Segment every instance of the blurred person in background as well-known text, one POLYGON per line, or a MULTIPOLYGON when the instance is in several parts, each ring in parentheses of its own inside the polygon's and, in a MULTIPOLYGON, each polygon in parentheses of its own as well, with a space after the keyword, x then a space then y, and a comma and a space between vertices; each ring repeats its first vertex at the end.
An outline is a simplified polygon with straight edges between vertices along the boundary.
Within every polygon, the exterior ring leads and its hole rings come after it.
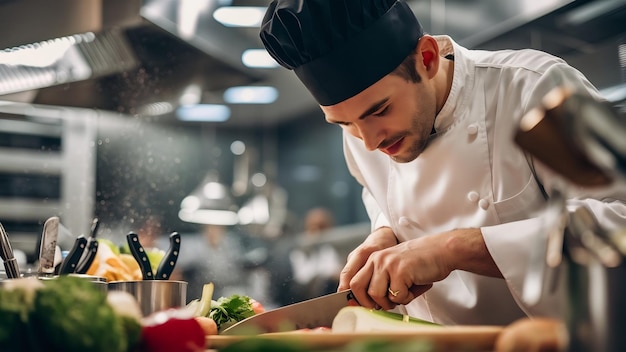
POLYGON ((176 270, 182 279, 188 282, 187 296, 188 300, 201 297, 203 286, 210 282, 214 282, 214 299, 224 296, 229 296, 233 294, 244 295, 249 295, 249 286, 247 274, 243 267, 242 261, 244 250, 240 234, 231 230, 226 226, 206 224, 202 225, 200 234, 187 234, 181 235, 181 248, 176 270))
POLYGON ((296 301, 299 301, 316 297, 336 291, 339 280, 339 275, 344 263, 340 258, 335 248, 331 245, 320 241, 323 235, 334 227, 334 219, 331 213, 325 208, 318 207, 311 209, 306 213, 304 221, 305 229, 303 236, 289 254, 289 258, 293 273, 293 284, 292 288, 296 301))

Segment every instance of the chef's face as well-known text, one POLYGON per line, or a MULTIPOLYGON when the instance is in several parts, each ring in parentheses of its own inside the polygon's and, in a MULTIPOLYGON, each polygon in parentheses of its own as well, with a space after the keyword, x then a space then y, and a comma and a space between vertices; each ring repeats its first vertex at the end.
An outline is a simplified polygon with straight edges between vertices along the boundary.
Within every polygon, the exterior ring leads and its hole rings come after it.
POLYGON ((389 155, 394 161, 402 163, 410 162, 419 156, 425 147, 432 129, 437 109, 434 88, 429 79, 418 82, 411 82, 396 74, 389 74, 356 96, 335 105, 321 107, 326 117, 327 122, 340 125, 345 131, 362 140, 368 150, 379 150, 389 155))

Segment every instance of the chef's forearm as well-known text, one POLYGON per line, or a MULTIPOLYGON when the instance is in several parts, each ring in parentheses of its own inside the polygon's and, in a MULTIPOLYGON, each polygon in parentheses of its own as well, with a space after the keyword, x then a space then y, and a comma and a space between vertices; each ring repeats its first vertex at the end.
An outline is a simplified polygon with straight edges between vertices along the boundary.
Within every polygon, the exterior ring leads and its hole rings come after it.
POLYGON ((469 228, 467 229, 457 229, 447 233, 446 248, 447 254, 454 270, 461 270, 481 275, 493 277, 503 278, 503 276, 489 252, 485 243, 480 229, 476 228, 469 228))

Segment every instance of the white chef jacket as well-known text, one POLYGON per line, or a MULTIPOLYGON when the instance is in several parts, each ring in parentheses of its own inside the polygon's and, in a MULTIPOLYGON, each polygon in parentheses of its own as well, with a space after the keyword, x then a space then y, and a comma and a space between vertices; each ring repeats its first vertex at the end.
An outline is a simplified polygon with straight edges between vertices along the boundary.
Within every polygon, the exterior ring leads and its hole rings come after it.
MULTIPOLYGON (((410 163, 397 163, 380 151, 368 151, 362 141, 344 132, 344 152, 349 170, 363 187, 363 200, 374 229, 384 226, 392 228, 399 242, 459 228, 480 228, 487 248, 505 279, 486 277, 459 270, 453 271, 446 279, 435 283, 431 289, 404 307, 409 315, 444 324, 507 324, 521 317, 534 315, 563 317, 565 307, 563 275, 557 276, 557 290, 545 288, 539 302, 525 302, 522 294, 533 251, 546 242, 546 221, 541 212, 556 181, 563 180, 527 155, 514 143, 513 138, 519 119, 539 102, 550 89, 563 85, 599 98, 597 91, 582 74, 558 58, 535 50, 480 51, 463 48, 446 36, 437 36, 441 56, 454 54, 454 73, 451 91, 434 124, 436 132, 421 155, 410 163)), ((626 207, 621 200, 626 199, 623 185, 595 191, 593 198, 569 198, 569 205, 588 204, 604 226, 611 228, 626 228, 626 207)), ((569 186, 571 196, 583 191, 569 186)))

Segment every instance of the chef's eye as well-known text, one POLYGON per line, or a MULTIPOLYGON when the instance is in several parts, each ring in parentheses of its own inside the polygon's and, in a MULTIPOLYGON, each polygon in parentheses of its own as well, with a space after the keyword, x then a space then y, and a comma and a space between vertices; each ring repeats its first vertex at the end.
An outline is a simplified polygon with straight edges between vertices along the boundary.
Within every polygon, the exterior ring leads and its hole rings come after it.
POLYGON ((373 114, 373 116, 381 117, 382 116, 386 115, 389 111, 389 106, 386 106, 385 108, 373 114))

